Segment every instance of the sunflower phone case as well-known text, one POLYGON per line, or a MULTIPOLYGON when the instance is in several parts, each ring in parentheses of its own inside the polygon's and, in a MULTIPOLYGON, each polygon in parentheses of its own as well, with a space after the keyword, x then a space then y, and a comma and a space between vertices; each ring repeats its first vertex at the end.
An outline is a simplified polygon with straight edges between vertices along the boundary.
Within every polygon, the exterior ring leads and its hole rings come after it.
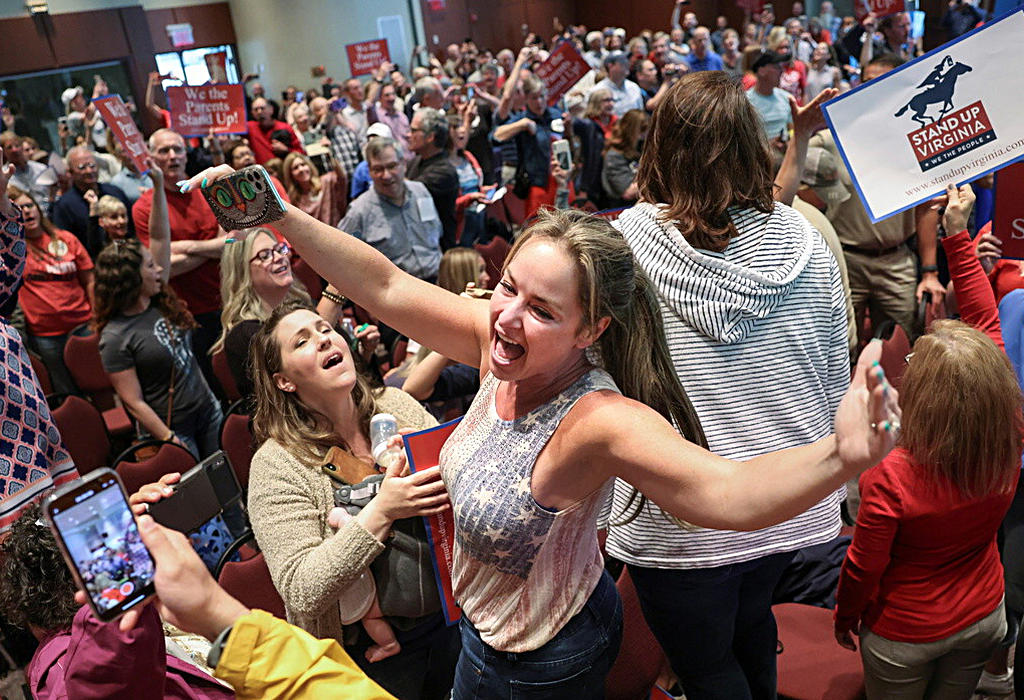
POLYGON ((229 232, 261 225, 284 218, 285 210, 284 204, 267 171, 261 165, 253 165, 241 169, 226 178, 220 179, 203 188, 202 192, 222 228, 229 232))

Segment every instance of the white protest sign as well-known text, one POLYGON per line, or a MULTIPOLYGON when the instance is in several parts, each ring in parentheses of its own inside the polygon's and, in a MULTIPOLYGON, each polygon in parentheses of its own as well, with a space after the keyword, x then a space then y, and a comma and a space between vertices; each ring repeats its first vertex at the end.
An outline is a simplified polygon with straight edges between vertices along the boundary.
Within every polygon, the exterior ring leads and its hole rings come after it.
POLYGON ((1021 98, 1024 93, 1024 42, 1024 11, 1023 7, 829 102, 822 109, 857 190, 872 220, 876 222, 941 194, 948 183, 969 181, 1024 157, 1024 118, 1021 113, 1021 98))

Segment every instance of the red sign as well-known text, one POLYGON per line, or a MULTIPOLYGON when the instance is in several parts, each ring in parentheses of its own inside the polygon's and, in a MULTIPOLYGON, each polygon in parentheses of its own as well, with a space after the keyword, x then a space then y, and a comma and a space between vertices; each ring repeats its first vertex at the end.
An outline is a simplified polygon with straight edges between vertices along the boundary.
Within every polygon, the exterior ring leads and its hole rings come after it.
POLYGON ((148 152, 146 143, 137 127, 121 97, 115 94, 91 100, 95 106, 116 140, 132 161, 139 173, 144 173, 149 169, 146 163, 148 152))
POLYGON ((996 135, 981 100, 949 114, 936 122, 906 134, 923 173, 926 171, 995 139, 996 135))
POLYGON ((228 83, 228 79, 226 69, 226 62, 227 56, 226 52, 213 52, 204 55, 204 59, 206 63, 210 77, 210 82, 216 84, 221 84, 228 83))
POLYGON ((245 105, 243 87, 238 84, 223 85, 189 86, 168 87, 167 94, 171 116, 171 128, 183 136, 206 137, 212 127, 216 133, 247 133, 245 105))
POLYGON ((352 77, 359 76, 373 73, 382 63, 390 62, 389 52, 386 39, 375 39, 346 45, 346 49, 352 77))
POLYGON ((1024 162, 1016 162, 998 171, 995 178, 995 200, 992 233, 1002 242, 1003 258, 1024 260, 1024 162))
POLYGON ((592 69, 570 42, 562 42, 536 70, 536 74, 544 83, 547 89, 549 105, 554 105, 561 97, 567 91, 592 69))
MULTIPOLYGON (((455 624, 461 617, 461 610, 456 603, 453 590, 452 575, 455 536, 453 515, 450 508, 440 514, 424 517, 437 584, 445 617, 448 625, 455 624)), ((409 434, 403 436, 409 468, 411 473, 439 465, 441 448, 462 419, 457 419, 431 429, 409 434)))
POLYGON ((904 0, 855 0, 854 7, 857 20, 860 21, 870 12, 879 18, 886 16, 906 11, 904 0))

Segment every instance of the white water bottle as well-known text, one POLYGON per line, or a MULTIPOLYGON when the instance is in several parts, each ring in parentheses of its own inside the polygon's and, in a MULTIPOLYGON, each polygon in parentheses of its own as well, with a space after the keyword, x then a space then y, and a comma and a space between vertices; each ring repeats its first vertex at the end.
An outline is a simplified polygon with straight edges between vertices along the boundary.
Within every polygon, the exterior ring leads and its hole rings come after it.
POLYGON ((392 437, 399 434, 396 418, 392 414, 382 413, 373 416, 370 422, 369 430, 371 445, 371 453, 376 463, 385 471, 390 467, 402 452, 400 447, 389 447, 389 443, 392 437))

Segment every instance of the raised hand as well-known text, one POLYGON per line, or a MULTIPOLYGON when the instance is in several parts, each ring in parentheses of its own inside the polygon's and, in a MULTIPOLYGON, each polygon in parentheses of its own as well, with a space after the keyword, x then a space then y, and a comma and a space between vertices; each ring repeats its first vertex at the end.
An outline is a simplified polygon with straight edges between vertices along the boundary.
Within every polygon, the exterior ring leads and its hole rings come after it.
POLYGON ((1002 252, 1001 241, 991 233, 987 233, 976 238, 976 254, 986 274, 990 274, 996 263, 1002 256, 1002 252))
POLYGON ((842 399, 836 415, 835 425, 839 457, 852 476, 876 464, 883 459, 894 446, 900 429, 901 414, 896 390, 889 384, 879 363, 881 355, 881 341, 871 341, 861 354, 850 387, 842 399))
POLYGON ((975 200, 975 196, 972 188, 968 183, 958 189, 954 184, 948 184, 946 191, 947 200, 943 217, 943 226, 947 235, 953 235, 966 229, 969 216, 975 200))

